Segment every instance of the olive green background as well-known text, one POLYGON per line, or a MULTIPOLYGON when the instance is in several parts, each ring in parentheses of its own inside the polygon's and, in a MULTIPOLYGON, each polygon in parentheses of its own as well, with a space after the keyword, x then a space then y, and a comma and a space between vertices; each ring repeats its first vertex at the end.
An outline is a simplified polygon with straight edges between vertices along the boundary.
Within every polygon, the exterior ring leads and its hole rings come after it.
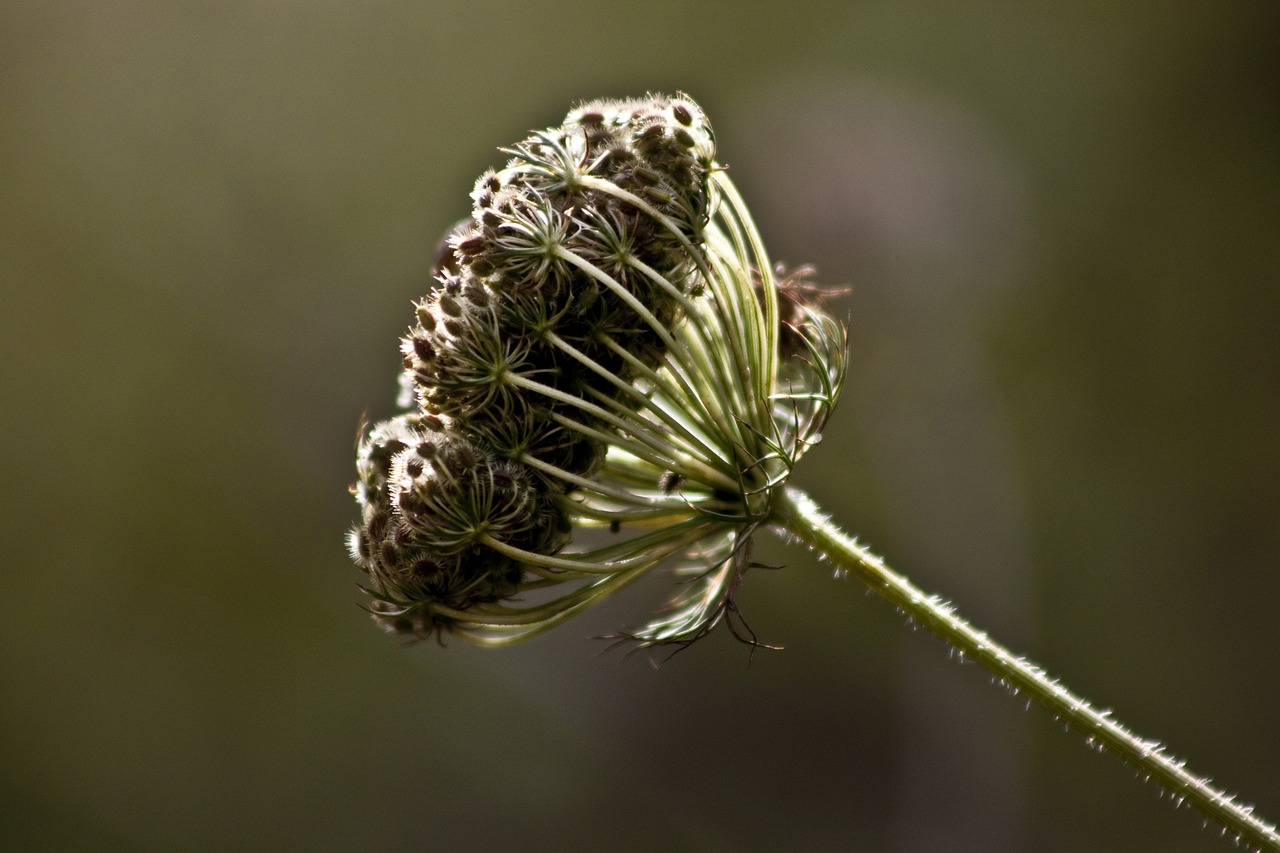
POLYGON ((762 541, 759 558, 788 568, 750 576, 741 602, 758 635, 787 649, 752 654, 723 631, 656 668, 589 638, 638 621, 667 587, 662 578, 531 643, 505 651, 401 645, 368 622, 344 548, 356 422, 392 411, 399 335, 409 322, 439 233, 466 212, 473 179, 528 129, 556 123, 575 99, 684 88, 708 109, 728 164, 779 260, 817 263, 822 281, 849 286, 852 371, 840 409, 794 480, 899 568, 1079 690, 1280 820, 1280 327, 1280 21, 1273 3, 642 2, 262 2, 251 3, 7 2, 0 16, 0 468, 4 472, 0 625, 0 848, 17 850, 1224 851, 1232 844, 974 668, 949 662, 945 647, 799 549, 762 541))

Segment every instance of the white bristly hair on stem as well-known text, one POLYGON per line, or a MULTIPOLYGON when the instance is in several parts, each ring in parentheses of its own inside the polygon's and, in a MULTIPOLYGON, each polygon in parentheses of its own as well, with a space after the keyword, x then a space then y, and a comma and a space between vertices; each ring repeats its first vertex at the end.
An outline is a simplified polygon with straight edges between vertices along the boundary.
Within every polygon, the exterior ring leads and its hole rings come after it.
POLYGON ((1260 850, 1280 850, 1278 829, 1207 778, 1188 771, 1186 763, 1169 754, 1160 743, 1139 737, 1115 719, 1110 711, 1101 711, 1048 674, 1040 667, 1005 648, 957 614, 948 603, 919 589, 831 522, 808 496, 791 486, 778 496, 772 522, 778 530, 813 549, 817 554, 858 579, 916 623, 928 629, 965 658, 976 661, 1000 681, 1034 701, 1088 740, 1119 756, 1142 776, 1157 782, 1180 802, 1184 801, 1218 825, 1238 842, 1260 850))

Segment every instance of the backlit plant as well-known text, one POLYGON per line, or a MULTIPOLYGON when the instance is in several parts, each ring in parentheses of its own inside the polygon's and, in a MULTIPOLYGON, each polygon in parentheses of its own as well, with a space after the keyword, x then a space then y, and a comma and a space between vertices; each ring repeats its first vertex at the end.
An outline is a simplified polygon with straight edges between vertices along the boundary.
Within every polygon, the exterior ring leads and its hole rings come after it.
POLYGON ((749 566, 751 537, 767 528, 805 543, 962 653, 1199 809, 1238 839, 1260 848, 1280 849, 1276 829, 1167 755, 1158 743, 1143 740, 963 620, 943 600, 925 594, 841 532, 788 480, 796 463, 816 440, 840 393, 845 371, 845 332, 803 270, 789 276, 771 263, 747 208, 716 157, 715 136, 701 108, 685 95, 582 103, 557 127, 535 133, 503 152, 511 159, 476 182, 471 216, 451 232, 437 265, 435 288, 416 305, 415 321, 401 340, 403 413, 361 431, 354 494, 362 516, 349 535, 350 552, 367 577, 371 613, 387 630, 415 638, 457 636, 488 645, 508 644, 542 632, 659 567, 670 567, 680 580, 667 607, 624 636, 642 646, 691 643, 723 621, 742 639, 757 643, 737 614, 734 597, 749 566))

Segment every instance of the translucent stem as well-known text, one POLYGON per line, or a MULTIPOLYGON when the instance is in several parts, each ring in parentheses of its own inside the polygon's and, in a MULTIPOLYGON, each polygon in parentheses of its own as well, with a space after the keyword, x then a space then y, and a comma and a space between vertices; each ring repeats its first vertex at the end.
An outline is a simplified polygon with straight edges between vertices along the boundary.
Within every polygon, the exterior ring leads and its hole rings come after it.
POLYGON ((845 571, 853 575, 918 624, 925 627, 963 655, 976 661, 1007 685, 1035 701, 1096 745, 1116 754, 1144 776, 1156 780, 1180 802, 1186 802, 1239 841, 1261 850, 1280 851, 1280 836, 1276 828, 1208 780, 1187 770, 1183 762, 1168 754, 1158 742, 1141 738, 1113 719, 1108 711, 1099 710, 1058 682, 1033 663, 1010 652, 955 613, 952 607, 937 597, 927 594, 885 566, 884 562, 834 525, 808 496, 790 487, 774 499, 773 522, 845 571))

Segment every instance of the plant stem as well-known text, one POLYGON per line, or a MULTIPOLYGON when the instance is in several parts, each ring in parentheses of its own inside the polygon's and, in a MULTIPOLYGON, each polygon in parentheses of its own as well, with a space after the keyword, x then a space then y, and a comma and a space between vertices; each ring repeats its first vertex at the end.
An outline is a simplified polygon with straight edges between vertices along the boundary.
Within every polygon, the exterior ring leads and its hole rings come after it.
POLYGON ((1168 754, 1158 742, 1140 738, 1112 718, 1109 711, 1100 711, 1046 674, 1039 667, 998 644, 961 617, 943 599, 927 594, 887 567, 884 562, 834 525, 808 496, 790 486, 774 498, 773 523, 795 537, 843 570, 855 576, 913 621, 926 627, 964 657, 976 660, 1005 685, 1035 701, 1095 745, 1117 754, 1143 776, 1155 780, 1171 793, 1176 803, 1188 803, 1239 841, 1261 850, 1280 851, 1280 835, 1275 827, 1204 778, 1188 772, 1183 762, 1168 754))

